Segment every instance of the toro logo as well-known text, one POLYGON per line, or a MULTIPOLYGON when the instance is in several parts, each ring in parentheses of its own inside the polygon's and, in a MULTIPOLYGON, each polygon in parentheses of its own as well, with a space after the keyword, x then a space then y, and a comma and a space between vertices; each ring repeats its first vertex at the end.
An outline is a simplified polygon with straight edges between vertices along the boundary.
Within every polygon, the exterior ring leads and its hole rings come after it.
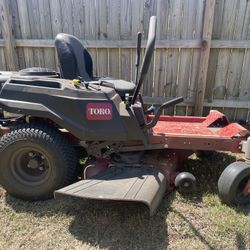
POLYGON ((86 107, 86 112, 88 121, 89 120, 112 120, 112 105, 108 103, 88 103, 86 107))

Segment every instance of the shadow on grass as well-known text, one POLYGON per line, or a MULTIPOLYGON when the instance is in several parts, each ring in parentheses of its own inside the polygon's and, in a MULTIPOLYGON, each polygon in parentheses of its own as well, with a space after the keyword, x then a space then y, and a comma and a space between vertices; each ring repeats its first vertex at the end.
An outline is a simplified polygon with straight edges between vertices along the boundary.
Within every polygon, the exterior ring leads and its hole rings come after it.
POLYGON ((210 244, 206 239, 196 228, 184 215, 175 209, 171 209, 171 211, 172 211, 176 214, 184 221, 189 225, 189 227, 196 237, 209 249, 215 249, 215 247, 210 244))
POLYGON ((217 182, 221 174, 226 167, 230 164, 236 161, 235 156, 220 152, 210 152, 209 155, 195 159, 189 159, 184 162, 183 171, 191 172, 196 177, 197 181, 197 188, 194 196, 189 194, 187 197, 195 202, 195 200, 199 201, 202 200, 202 196, 205 194, 218 194, 217 182))
POLYGON ((153 217, 149 217, 148 211, 142 205, 122 204, 111 205, 106 204, 98 205, 97 211, 95 206, 95 212, 89 216, 77 216, 73 223, 70 226, 69 230, 77 239, 92 245, 97 245, 101 248, 116 249, 166 249, 168 245, 168 227, 166 222, 166 218, 173 198, 173 194, 169 199, 164 200, 159 209, 157 214, 153 217), (88 224, 88 229, 86 232, 86 221, 88 224))
POLYGON ((245 240, 244 236, 240 233, 237 233, 236 236, 236 243, 237 249, 241 250, 245 250, 247 249, 245 240))
MULTIPOLYGON (((38 217, 47 216, 53 216, 57 214, 61 214, 75 217, 69 228, 70 233, 77 239, 92 246, 96 246, 100 248, 117 249, 166 249, 169 241, 168 236, 168 226, 166 221, 169 211, 175 212, 188 224, 190 228, 200 241, 210 249, 214 249, 209 243, 186 217, 172 207, 172 202, 175 197, 175 191, 163 199, 156 215, 150 218, 148 210, 142 205, 126 203, 92 201, 70 198, 59 200, 53 200, 41 202, 26 202, 13 198, 7 194, 6 201, 17 213, 22 212, 26 212, 31 213, 38 217)), ((222 171, 231 163, 235 161, 235 157, 222 153, 214 153, 208 157, 197 159, 189 159, 184 163, 183 171, 189 171, 195 175, 197 179, 197 190, 194 194, 186 196, 186 199, 195 204, 201 202, 204 195, 209 193, 214 194, 218 194, 217 186, 217 182, 222 171)), ((240 249, 244 249, 244 237, 237 235, 237 244, 240 249)), ((248 214, 250 210, 244 210, 240 208, 236 208, 237 212, 242 212, 248 214)))
POLYGON ((69 232, 77 239, 85 243, 98 248, 119 249, 166 249, 168 245, 168 227, 165 221, 176 193, 172 192, 167 199, 164 199, 158 210, 157 214, 153 217, 149 217, 149 212, 144 205, 136 203, 136 204, 116 202, 97 202, 89 200, 84 200, 72 198, 57 200, 52 200, 41 202, 27 202, 16 199, 6 194, 6 202, 18 213, 25 212, 31 213, 35 216, 40 217, 46 216, 46 217, 58 215, 61 219, 60 215, 74 216, 74 218, 69 227, 69 232))

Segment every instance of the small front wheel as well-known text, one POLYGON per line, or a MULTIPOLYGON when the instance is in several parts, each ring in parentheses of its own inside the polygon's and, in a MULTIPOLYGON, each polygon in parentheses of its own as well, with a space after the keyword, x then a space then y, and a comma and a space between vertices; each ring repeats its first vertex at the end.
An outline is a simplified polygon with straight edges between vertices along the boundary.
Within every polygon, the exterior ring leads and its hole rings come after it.
POLYGON ((250 167, 247 163, 241 162, 235 162, 231 164, 222 172, 218 182, 218 186, 219 194, 221 199, 225 204, 232 205, 239 205, 241 206, 250 204, 250 167))

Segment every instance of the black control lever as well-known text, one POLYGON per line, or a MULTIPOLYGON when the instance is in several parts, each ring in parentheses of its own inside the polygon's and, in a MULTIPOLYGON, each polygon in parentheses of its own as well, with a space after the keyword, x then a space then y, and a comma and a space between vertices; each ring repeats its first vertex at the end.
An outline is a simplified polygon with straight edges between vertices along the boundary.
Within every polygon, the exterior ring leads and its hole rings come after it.
POLYGON ((162 105, 161 105, 157 111, 157 112, 153 119, 143 127, 146 129, 149 129, 155 126, 159 119, 163 109, 167 108, 168 107, 173 106, 179 103, 183 102, 184 98, 183 97, 180 97, 176 98, 166 102, 162 105))
POLYGON ((155 114, 156 108, 156 107, 154 104, 150 106, 145 112, 146 115, 155 114))

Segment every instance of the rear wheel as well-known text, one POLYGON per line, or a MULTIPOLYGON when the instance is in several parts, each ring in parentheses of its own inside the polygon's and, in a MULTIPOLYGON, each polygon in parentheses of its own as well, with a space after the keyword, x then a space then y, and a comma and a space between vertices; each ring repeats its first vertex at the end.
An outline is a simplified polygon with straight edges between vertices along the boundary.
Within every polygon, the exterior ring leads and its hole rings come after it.
POLYGON ((14 129, 9 133, 3 136, 0 141, 0 182, 7 191, 14 196, 29 200, 42 200, 50 198, 53 196, 53 191, 71 183, 75 175, 76 161, 75 153, 73 147, 68 143, 67 138, 54 128, 46 126, 34 125, 29 125, 14 129))
POLYGON ((220 197, 223 202, 229 205, 245 205, 250 204, 250 169, 249 165, 243 162, 235 162, 231 164, 223 171, 223 172, 220 177, 218 183, 218 188, 220 197))

